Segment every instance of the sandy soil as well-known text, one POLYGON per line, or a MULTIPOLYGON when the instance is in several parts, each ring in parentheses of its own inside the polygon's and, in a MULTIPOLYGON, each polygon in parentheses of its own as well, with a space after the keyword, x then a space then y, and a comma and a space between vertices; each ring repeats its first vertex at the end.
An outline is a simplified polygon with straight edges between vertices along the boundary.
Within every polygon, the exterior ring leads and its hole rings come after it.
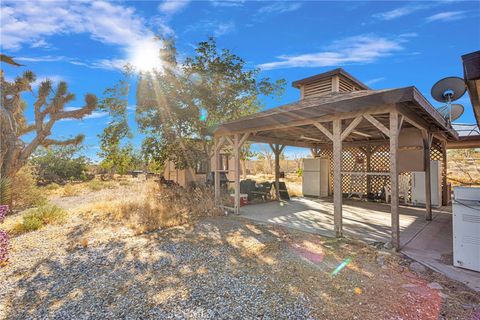
POLYGON ((51 199, 69 211, 69 221, 63 225, 51 225, 37 231, 15 237, 11 241, 11 260, 0 272, 0 318, 9 319, 39 318, 88 319, 120 317, 137 318, 224 319, 375 319, 480 319, 480 297, 461 284, 449 280, 429 270, 417 272, 410 270, 411 261, 392 252, 377 249, 355 241, 331 239, 275 226, 258 224, 233 216, 205 218, 192 225, 187 225, 141 234, 117 222, 104 221, 100 218, 79 213, 81 206, 107 198, 120 197, 129 191, 129 185, 71 197, 51 199))

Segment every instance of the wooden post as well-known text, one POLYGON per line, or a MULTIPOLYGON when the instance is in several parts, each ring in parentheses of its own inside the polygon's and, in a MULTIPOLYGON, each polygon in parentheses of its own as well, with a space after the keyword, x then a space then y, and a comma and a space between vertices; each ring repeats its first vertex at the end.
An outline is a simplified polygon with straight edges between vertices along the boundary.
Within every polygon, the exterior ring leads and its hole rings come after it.
POLYGON ((391 183, 391 212, 392 244, 394 248, 398 251, 400 248, 400 236, 399 213, 399 194, 398 155, 398 113, 395 109, 394 111, 390 112, 390 127, 389 131, 390 143, 390 151, 391 183))
POLYGON ((239 214, 240 202, 240 138, 239 134, 235 134, 234 137, 234 142, 233 146, 234 150, 234 188, 235 192, 234 197, 234 209, 236 214, 239 214))
POLYGON ((280 162, 279 145, 275 145, 275 149, 274 153, 275 159, 275 184, 276 194, 276 198, 279 202, 280 198, 279 181, 280 177, 280 162))
POLYGON ((341 165, 342 146, 341 135, 341 120, 336 118, 333 122, 333 151, 334 173, 334 225, 336 237, 340 237, 343 235, 342 218, 342 188, 341 165))
POLYGON ((423 161, 425 173, 425 207, 426 205, 425 219, 428 221, 432 221, 431 194, 431 173, 430 156, 430 152, 432 140, 432 134, 425 130, 423 130, 422 133, 424 150, 424 154, 423 161))
POLYGON ((220 139, 216 139, 215 141, 214 152, 214 185, 215 203, 216 205, 220 205, 221 190, 220 189, 221 187, 220 182, 221 184, 220 177, 220 155, 219 157, 220 149, 220 139))
POLYGON ((281 201, 280 196, 279 184, 280 174, 280 155, 283 150, 285 146, 285 145, 282 146, 278 144, 270 144, 270 146, 274 154, 275 159, 275 187, 276 199, 281 201))
POLYGON ((447 174, 447 157, 446 140, 442 141, 442 205, 447 207, 448 203, 449 194, 448 196, 447 174))

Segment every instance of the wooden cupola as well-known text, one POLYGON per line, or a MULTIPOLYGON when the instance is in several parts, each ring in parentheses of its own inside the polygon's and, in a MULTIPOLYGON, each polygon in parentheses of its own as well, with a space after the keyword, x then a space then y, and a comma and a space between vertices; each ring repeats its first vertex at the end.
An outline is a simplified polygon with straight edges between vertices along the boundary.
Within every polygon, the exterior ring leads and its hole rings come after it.
POLYGON ((301 95, 301 99, 324 95, 334 92, 338 93, 362 90, 369 90, 370 88, 362 82, 358 80, 341 68, 333 70, 292 82, 293 87, 300 89, 301 95))

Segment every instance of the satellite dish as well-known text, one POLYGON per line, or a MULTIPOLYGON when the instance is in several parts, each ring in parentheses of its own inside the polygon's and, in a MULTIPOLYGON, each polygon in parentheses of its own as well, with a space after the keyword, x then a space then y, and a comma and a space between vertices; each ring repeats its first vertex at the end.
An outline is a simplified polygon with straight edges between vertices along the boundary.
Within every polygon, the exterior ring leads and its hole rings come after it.
POLYGON ((464 112, 464 106, 460 104, 448 104, 441 107, 437 108, 437 112, 438 110, 443 116, 445 118, 451 122, 457 120, 464 112))
POLYGON ((463 79, 459 77, 447 77, 442 79, 435 83, 431 90, 431 94, 434 99, 440 102, 445 102, 449 103, 458 99, 466 92, 466 87, 465 83, 463 79))

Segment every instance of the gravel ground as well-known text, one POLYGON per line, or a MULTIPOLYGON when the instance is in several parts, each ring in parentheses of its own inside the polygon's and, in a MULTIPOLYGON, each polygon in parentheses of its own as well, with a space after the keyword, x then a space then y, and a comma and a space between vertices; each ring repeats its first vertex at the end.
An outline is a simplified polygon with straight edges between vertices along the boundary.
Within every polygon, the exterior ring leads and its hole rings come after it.
POLYGON ((0 271, 0 319, 99 319, 114 318, 137 319, 422 319, 474 319, 480 300, 476 294, 459 284, 427 271, 416 273, 409 270, 408 261, 394 254, 349 241, 330 239, 274 226, 257 224, 235 217, 220 217, 204 219, 192 226, 186 226, 136 235, 133 231, 122 226, 87 220, 70 212, 71 218, 64 226, 51 226, 12 239, 11 262, 0 271), (347 257, 353 261, 335 276, 330 274, 347 257))

